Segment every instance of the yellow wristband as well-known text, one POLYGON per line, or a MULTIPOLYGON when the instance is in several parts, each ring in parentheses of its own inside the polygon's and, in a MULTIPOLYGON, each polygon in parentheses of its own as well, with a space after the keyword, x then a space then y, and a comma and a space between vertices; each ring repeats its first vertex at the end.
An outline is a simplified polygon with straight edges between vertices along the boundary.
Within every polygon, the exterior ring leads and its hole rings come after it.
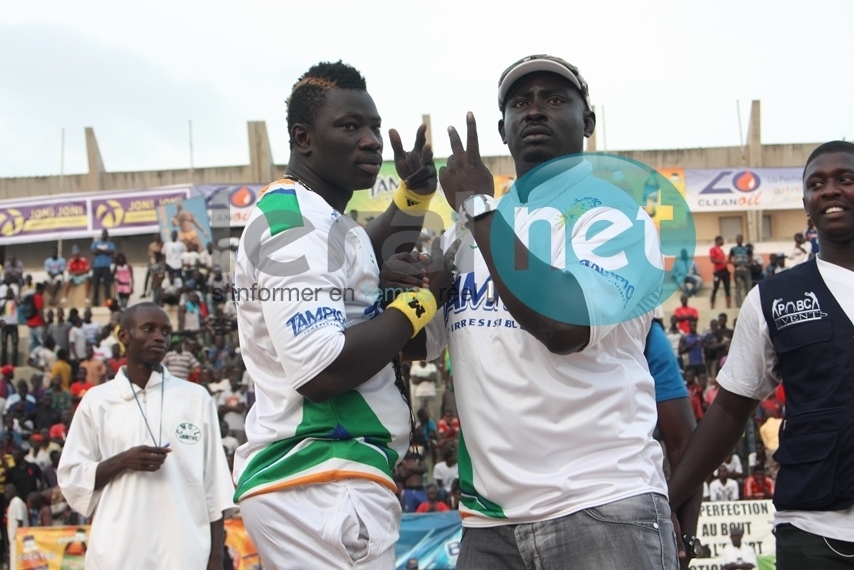
POLYGON ((435 194, 435 191, 428 195, 422 195, 414 192, 406 186, 405 182, 401 182, 394 194, 394 202, 401 211, 408 214, 417 216, 424 215, 429 209, 430 202, 435 194))
POLYGON ((417 291, 411 290, 402 292, 398 294, 394 301, 389 304, 387 308, 394 308, 400 311, 410 320, 414 331, 412 337, 413 338, 432 320, 437 311, 437 303, 435 297, 429 289, 422 288, 417 291))

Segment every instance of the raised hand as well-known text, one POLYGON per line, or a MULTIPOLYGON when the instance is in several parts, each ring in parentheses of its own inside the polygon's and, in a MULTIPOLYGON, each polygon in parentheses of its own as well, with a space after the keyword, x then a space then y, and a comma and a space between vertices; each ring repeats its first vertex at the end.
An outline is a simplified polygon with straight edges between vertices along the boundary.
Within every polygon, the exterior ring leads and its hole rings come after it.
POLYGON ((394 129, 389 129, 389 137, 394 153, 394 160, 397 173, 401 180, 405 182, 406 186, 418 194, 427 195, 433 193, 437 187, 437 174, 433 158, 432 148, 426 141, 426 124, 422 124, 418 129, 414 146, 411 152, 404 151, 399 133, 394 129))
POLYGON ((447 166, 440 169, 439 177, 445 197, 455 212, 466 198, 474 194, 484 194, 492 196, 494 192, 494 179, 488 168, 484 165, 480 155, 476 123, 473 113, 469 112, 466 117, 467 127, 467 139, 465 149, 459 135, 453 126, 448 128, 452 154, 447 160, 447 166))
POLYGON ((437 237, 433 240, 430 257, 421 254, 421 260, 426 266, 427 271, 424 285, 429 287, 440 307, 447 301, 454 283, 454 261, 462 240, 457 239, 443 255, 441 247, 441 239, 437 237))

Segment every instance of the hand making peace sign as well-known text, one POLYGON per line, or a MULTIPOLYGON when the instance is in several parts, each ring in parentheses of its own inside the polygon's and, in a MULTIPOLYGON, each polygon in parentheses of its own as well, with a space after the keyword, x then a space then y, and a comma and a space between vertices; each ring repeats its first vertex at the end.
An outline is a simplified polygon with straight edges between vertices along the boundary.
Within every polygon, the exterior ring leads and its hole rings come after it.
POLYGON ((467 127, 467 148, 463 148, 462 142, 459 135, 453 126, 448 128, 452 154, 447 160, 447 166, 440 169, 439 177, 445 196, 452 208, 456 211, 466 198, 474 194, 484 194, 492 196, 494 192, 494 179, 488 168, 483 164, 479 151, 479 147, 476 124, 473 113, 469 112, 466 117, 467 127))
POLYGON ((426 142, 426 124, 422 124, 417 130, 415 144, 411 152, 404 151, 399 133, 394 129, 389 129, 389 139, 393 148, 395 165, 398 176, 405 182, 406 186, 418 194, 425 195, 433 194, 437 187, 437 175, 431 145, 426 142))

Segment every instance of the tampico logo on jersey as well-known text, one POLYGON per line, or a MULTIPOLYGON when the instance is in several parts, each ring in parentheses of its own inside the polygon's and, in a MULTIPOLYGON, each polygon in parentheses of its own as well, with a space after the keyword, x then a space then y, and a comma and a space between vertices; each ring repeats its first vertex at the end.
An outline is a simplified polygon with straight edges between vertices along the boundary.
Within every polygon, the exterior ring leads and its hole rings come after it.
POLYGON ((312 331, 323 326, 338 325, 343 329, 346 323, 346 319, 341 311, 332 307, 319 307, 314 310, 300 311, 291 316, 286 322, 292 329, 294 336, 297 336, 303 333, 312 331))
POLYGON ((183 443, 192 445, 200 441, 201 437, 201 430, 196 426, 190 423, 180 423, 176 430, 176 435, 179 441, 183 443))
POLYGON ((794 324, 810 321, 819 320, 827 316, 827 314, 822 312, 817 298, 814 292, 804 292, 805 298, 794 301, 786 301, 783 299, 775 299, 772 304, 772 316, 774 319, 777 330, 780 330, 794 324))

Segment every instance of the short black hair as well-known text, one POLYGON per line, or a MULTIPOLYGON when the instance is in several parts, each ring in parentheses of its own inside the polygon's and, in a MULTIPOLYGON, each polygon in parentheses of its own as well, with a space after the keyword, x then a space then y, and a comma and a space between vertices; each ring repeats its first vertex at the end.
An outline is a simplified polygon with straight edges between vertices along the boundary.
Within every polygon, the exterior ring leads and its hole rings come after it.
MULTIPOLYGON (((289 135, 295 124, 300 123, 313 125, 318 112, 325 102, 326 98, 326 92, 335 88, 366 91, 366 82, 360 72, 353 67, 340 61, 334 62, 321 62, 313 66, 294 84, 290 96, 286 101, 287 109, 287 124, 289 135)), ((289 141, 289 146, 293 150, 293 141, 289 141)))
POLYGON ((841 152, 852 154, 854 155, 854 143, 842 140, 835 140, 819 145, 809 156, 804 167, 804 177, 811 162, 820 156, 826 154, 841 152))
POLYGON ((127 330, 132 319, 134 319, 139 312, 146 309, 155 308, 163 310, 158 304, 151 302, 142 302, 134 305, 124 311, 121 315, 119 325, 121 330, 127 330))

